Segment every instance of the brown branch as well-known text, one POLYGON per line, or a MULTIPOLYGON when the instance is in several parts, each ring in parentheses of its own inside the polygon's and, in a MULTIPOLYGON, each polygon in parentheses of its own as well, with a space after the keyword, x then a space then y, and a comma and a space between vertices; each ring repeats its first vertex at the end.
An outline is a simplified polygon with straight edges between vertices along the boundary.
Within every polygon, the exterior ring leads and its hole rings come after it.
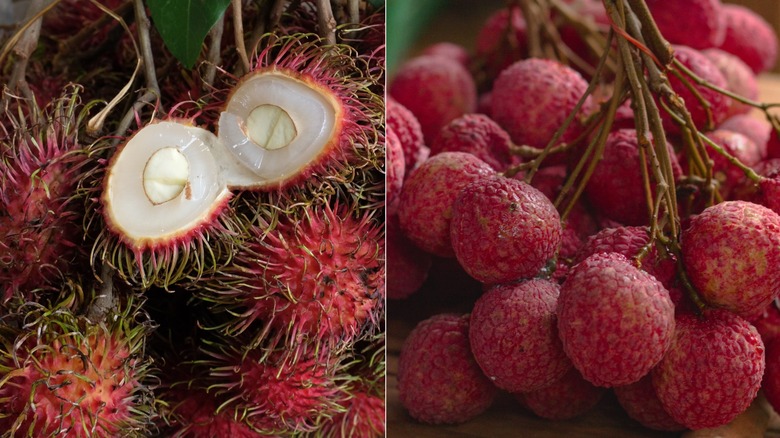
POLYGON ((233 11, 234 36, 236 43, 236 49, 242 61, 243 72, 249 72, 251 68, 245 45, 243 26, 242 9, 241 0, 232 0, 233 11))
POLYGON ((319 32, 320 37, 324 39, 327 43, 332 45, 336 43, 336 36, 335 31, 337 24, 333 14, 332 8, 329 0, 317 0, 317 9, 319 32))
POLYGON ((218 21, 209 33, 210 37, 210 41, 208 53, 207 55, 208 63, 204 77, 205 85, 212 86, 216 76, 217 67, 221 64, 221 44, 224 28, 224 15, 223 18, 218 21))

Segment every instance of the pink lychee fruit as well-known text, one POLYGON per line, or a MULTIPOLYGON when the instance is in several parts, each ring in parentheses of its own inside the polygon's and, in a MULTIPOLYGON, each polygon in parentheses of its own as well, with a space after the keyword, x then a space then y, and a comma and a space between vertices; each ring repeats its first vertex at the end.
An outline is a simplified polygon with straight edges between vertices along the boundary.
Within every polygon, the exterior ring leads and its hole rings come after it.
MULTIPOLYGON (((761 160, 761 151, 758 146, 747 137, 738 133, 722 129, 718 129, 707 134, 708 138, 719 146, 727 153, 747 166, 753 166, 761 160)), ((713 164, 713 178, 718 181, 721 195, 726 198, 730 198, 733 191, 745 178, 745 173, 741 168, 731 162, 728 158, 707 145, 707 153, 713 164)))
POLYGON ((510 150, 512 143, 510 138, 506 131, 490 118, 482 114, 466 114, 453 120, 442 128, 438 135, 430 145, 431 156, 446 151, 457 151, 471 153, 488 164, 496 171, 504 171, 509 165, 520 163, 519 156, 516 160, 510 150))
POLYGON ((771 340, 780 337, 780 310, 776 301, 769 305, 759 317, 749 322, 756 328, 765 344, 771 340))
POLYGON ((725 120, 718 128, 739 133, 746 136, 754 142, 758 148, 762 159, 767 158, 767 147, 772 129, 771 124, 765 119, 760 119, 748 114, 737 114, 725 120))
POLYGON ((765 370, 762 381, 761 387, 767 400, 775 411, 780 411, 780 338, 775 338, 765 341, 766 354, 765 359, 765 370))
POLYGON ((561 243, 562 231, 559 214, 552 203, 540 191, 519 180, 499 176, 479 178, 463 188, 454 203, 450 233, 453 249, 458 260, 468 274, 484 284, 497 284, 535 276, 556 253, 561 243))
POLYGON ((489 165, 471 154, 460 152, 444 152, 430 158, 411 173, 405 182, 399 198, 398 214, 399 222, 404 233, 415 245, 427 252, 444 257, 453 257, 454 253, 450 239, 450 224, 452 216, 452 206, 460 190, 474 180, 494 173, 489 165))
POLYGON ((752 10, 744 6, 733 4, 724 4, 722 8, 723 19, 725 23, 725 36, 722 44, 717 47, 739 57, 757 74, 770 70, 775 65, 778 54, 778 36, 770 24, 762 17, 752 10))
POLYGON ((436 424, 465 422, 487 410, 492 404, 498 392, 497 388, 482 372, 474 358, 470 349, 468 336, 469 326, 469 315, 439 314, 422 321, 413 329, 402 346, 398 362, 398 381, 399 399, 412 417, 421 422, 436 424))
POLYGON ((419 121, 426 144, 430 144, 443 126, 459 116, 476 111, 477 97, 476 86, 470 72, 459 62, 438 56, 418 56, 401 65, 390 83, 389 94, 413 113, 419 121))
POLYGON ((652 372, 635 383, 628 385, 615 387, 614 392, 620 405, 630 417, 646 427, 654 430, 667 431, 681 431, 687 428, 677 422, 666 412, 657 395, 652 383, 652 372))
POLYGON ((700 316, 692 313, 682 313, 678 315, 673 343, 666 355, 652 373, 653 385, 664 408, 674 420, 691 429, 700 429, 720 426, 728 423, 748 407, 758 392, 765 366, 764 345, 756 329, 741 317, 723 309, 710 309, 700 316))
POLYGON ((723 41, 725 33, 724 25, 720 17, 723 8, 720 0, 645 0, 659 29, 665 38, 671 43, 686 45, 696 49, 704 49, 717 46, 723 41))
POLYGON ((405 299, 420 289, 423 285, 428 276, 432 263, 431 255, 423 251, 409 241, 401 231, 397 216, 392 214, 387 216, 386 223, 386 269, 387 299, 405 299))
MULTIPOLYGON (((531 58, 516 62, 501 72, 494 84, 491 114, 494 120, 508 132, 515 144, 541 148, 546 147, 583 95, 588 85, 581 75, 571 68, 553 60, 531 58)), ((582 131, 581 116, 592 113, 593 103, 589 96, 572 122, 561 137, 559 142, 572 142, 582 131)), ((562 153, 550 156, 549 164, 561 164, 565 158, 562 153)))
MULTIPOLYGON (((726 80, 726 89, 731 92, 754 101, 758 100, 759 96, 758 82, 756 77, 751 68, 738 57, 720 49, 711 48, 702 51, 718 68, 726 80)), ((732 99, 729 112, 729 116, 749 113, 753 108, 748 105, 732 99)))
POLYGON ((499 388, 511 392, 528 392, 543 388, 561 378, 573 366, 565 354, 557 333, 555 310, 559 293, 559 285, 543 278, 523 282, 491 286, 477 301, 471 313, 469 331, 470 345, 475 358, 483 371, 499 388))
POLYGON ((749 320, 759 316, 780 292, 780 215, 763 206, 745 201, 727 201, 710 207, 691 219, 689 227, 682 232, 681 241, 683 262, 690 282, 707 303, 730 310, 749 320))
POLYGON ((408 176, 410 172, 428 158, 430 154, 430 150, 425 144, 421 127, 419 122, 413 113, 404 106, 396 101, 392 97, 388 96, 386 100, 386 128, 388 132, 392 131, 397 137, 400 142, 403 152, 405 167, 405 176, 408 176))
MULTIPOLYGON (((534 174, 531 185, 539 190, 553 202, 556 200, 569 174, 566 165, 543 166, 534 174)), ((575 231, 578 237, 585 238, 598 231, 598 225, 589 210, 590 206, 586 202, 584 198, 580 198, 570 212, 566 221, 565 228, 570 228, 575 231)), ((514 176, 519 179, 524 178, 518 174, 514 176)))
POLYGON ((671 343, 674 331, 674 307, 667 290, 652 276, 638 269, 622 255, 615 253, 598 253, 587 258, 572 268, 562 286, 557 311, 559 332, 565 351, 584 378, 595 385, 608 387, 625 385, 636 382, 649 372, 661 359, 671 343))
POLYGON ((478 33, 475 43, 475 57, 481 71, 485 72, 487 83, 491 82, 507 67, 513 63, 527 56, 527 24, 518 5, 513 5, 494 12, 483 24, 478 33))
POLYGON ((426 56, 440 56, 455 61, 468 68, 471 60, 471 56, 468 50, 463 45, 451 42, 446 41, 435 43, 427 47, 422 51, 421 55, 426 56))
POLYGON ((565 420, 575 418, 588 412, 596 406, 606 392, 604 388, 595 386, 583 378, 575 368, 571 368, 563 377, 550 385, 538 390, 526 393, 515 394, 518 400, 539 417, 552 420, 565 420))
POLYGON ((386 198, 386 208, 388 213, 392 213, 396 211, 398 206, 398 200, 405 176, 405 163, 403 151, 400 141, 393 131, 387 131, 386 136, 386 165, 385 184, 386 190, 385 194, 386 198))

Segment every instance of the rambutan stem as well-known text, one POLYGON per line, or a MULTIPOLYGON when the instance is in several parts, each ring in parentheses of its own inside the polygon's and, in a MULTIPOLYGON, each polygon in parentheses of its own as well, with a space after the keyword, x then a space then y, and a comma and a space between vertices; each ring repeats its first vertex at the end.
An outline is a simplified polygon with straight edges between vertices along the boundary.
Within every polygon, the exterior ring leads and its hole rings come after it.
POLYGON ((106 317, 115 307, 113 278, 115 270, 109 263, 103 262, 101 268, 100 280, 101 284, 99 293, 94 298, 87 312, 87 318, 96 323, 103 321, 106 317))
POLYGON ((217 66, 221 64, 221 42, 224 29, 224 16, 222 19, 218 20, 209 33, 210 37, 210 42, 208 54, 208 64, 206 68, 206 72, 204 77, 205 83, 208 87, 212 85, 216 76, 217 66))
POLYGON ((242 4, 241 0, 232 0, 234 32, 234 36, 236 43, 236 49, 242 62, 243 71, 247 72, 251 71, 251 68, 245 45, 243 26, 242 4))
POLYGON ((159 96, 160 90, 156 75, 154 60, 151 44, 150 33, 150 23, 142 0, 135 0, 135 13, 138 30, 139 45, 143 62, 147 89, 154 91, 159 96))
POLYGON ((29 58, 38 44, 42 22, 42 15, 45 11, 45 6, 48 0, 33 0, 28 4, 27 17, 32 21, 28 27, 22 31, 22 35, 18 42, 13 46, 13 51, 17 58, 8 85, 11 90, 18 90, 22 92, 24 96, 31 99, 34 97, 25 79, 29 58))
POLYGON ((327 43, 332 45, 336 43, 335 31, 337 24, 333 14, 332 7, 329 0, 317 0, 317 12, 320 37, 326 41, 327 43))

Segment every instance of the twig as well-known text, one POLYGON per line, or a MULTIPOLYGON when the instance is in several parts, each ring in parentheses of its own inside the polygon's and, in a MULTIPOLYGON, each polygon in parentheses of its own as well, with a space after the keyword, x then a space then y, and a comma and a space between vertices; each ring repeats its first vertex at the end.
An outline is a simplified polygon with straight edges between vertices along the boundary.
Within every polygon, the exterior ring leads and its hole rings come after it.
POLYGON ((332 45, 336 43, 336 36, 335 31, 337 24, 333 14, 332 8, 329 0, 317 0, 317 10, 319 30, 319 34, 327 43, 332 45))
POLYGON ((154 59, 152 51, 150 35, 150 24, 143 1, 144 0, 135 0, 135 9, 136 21, 138 25, 138 31, 140 51, 146 80, 146 85, 147 89, 152 90, 158 95, 160 95, 160 91, 155 69, 154 59))
POLYGON ((245 45, 243 26, 242 9, 241 0, 232 0, 233 12, 234 35, 236 43, 236 49, 242 61, 243 72, 249 72, 251 69, 250 64, 245 45))
POLYGON ((221 64, 221 42, 224 29, 224 16, 223 19, 218 20, 214 27, 210 30, 210 42, 208 54, 208 62, 204 79, 206 86, 212 86, 216 75, 217 66, 221 64))
POLYGON ((32 20, 29 26, 22 33, 20 38, 16 44, 14 44, 13 51, 17 58, 15 63, 9 80, 8 87, 13 90, 18 89, 28 98, 33 98, 32 93, 26 81, 26 72, 29 59, 38 44, 42 22, 42 16, 46 9, 47 0, 33 0, 28 4, 27 15, 27 19, 32 20))
POLYGON ((114 283, 113 278, 115 270, 108 262, 102 262, 100 278, 101 285, 99 294, 95 296, 87 311, 87 318, 94 322, 100 322, 104 320, 109 312, 115 307, 114 283))
POLYGON ((350 19, 351 24, 358 24, 360 21, 360 0, 347 0, 350 19))
MULTIPOLYGON (((78 47, 99 29, 105 26, 110 22, 115 20, 113 16, 106 14, 87 25, 74 35, 60 43, 58 52, 52 61, 53 65, 61 65, 67 62, 73 62, 72 58, 78 47)), ((115 13, 121 17, 128 13, 133 9, 133 1, 127 1, 116 8, 115 13)))

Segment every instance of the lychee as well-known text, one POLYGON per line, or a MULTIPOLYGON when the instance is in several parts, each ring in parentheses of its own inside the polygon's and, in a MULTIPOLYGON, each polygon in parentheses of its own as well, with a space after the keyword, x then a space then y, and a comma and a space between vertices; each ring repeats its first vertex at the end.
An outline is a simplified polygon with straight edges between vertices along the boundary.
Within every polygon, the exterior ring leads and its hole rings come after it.
POLYGON ((426 47, 420 54, 424 56, 440 56, 451 60, 455 60, 462 65, 468 69, 471 61, 471 56, 468 50, 463 46, 454 42, 445 41, 439 42, 426 47))
POLYGON ((386 265, 387 299, 404 299, 416 292, 422 287, 427 277, 432 264, 432 257, 409 241, 402 232, 396 215, 387 215, 386 220, 386 265))
POLYGON ((467 273, 482 283, 497 284, 535 276, 556 253, 561 243, 562 231, 559 214, 552 203, 540 191, 517 179, 496 176, 478 179, 463 188, 454 203, 450 231, 452 244, 456 257, 467 273))
POLYGON ((565 420, 574 418, 584 414, 596 406, 606 392, 604 388, 595 386, 583 378, 575 368, 571 368, 564 376, 548 386, 532 392, 516 394, 516 397, 534 413, 543 418, 553 420, 565 420))
POLYGON ((499 390, 482 372, 474 358, 470 349, 468 336, 469 326, 469 315, 439 314, 420 322, 411 332, 402 346, 398 362, 398 387, 400 401, 412 417, 421 422, 436 424, 465 422, 487 410, 492 404, 499 390))
POLYGON ((515 5, 498 10, 489 16, 480 28, 475 41, 475 54, 476 62, 480 63, 480 70, 485 72, 487 83, 491 82, 507 67, 513 63, 527 56, 527 26, 520 7, 515 5))
POLYGON ((405 165, 405 176, 408 176, 413 169, 417 167, 429 157, 430 153, 429 147, 425 145, 425 142, 420 124, 415 115, 404 106, 388 95, 386 101, 386 128, 388 132, 393 132, 398 139, 402 148, 405 165))
POLYGON ((748 114, 737 114, 725 120, 718 128, 739 133, 747 137, 753 141, 760 152, 761 159, 767 158, 767 147, 770 137, 770 133, 773 129, 771 124, 765 119, 760 119, 748 114))
POLYGON ((761 16, 745 6, 733 4, 724 4, 721 9, 725 23, 725 36, 721 44, 717 47, 740 58, 757 74, 770 70, 775 64, 778 54, 778 37, 771 25, 761 16))
MULTIPOLYGON (((755 101, 757 101, 759 97, 758 81, 755 75, 748 65, 743 62, 739 57, 719 49, 711 48, 702 51, 718 68, 726 80, 726 90, 745 98, 755 101)), ((746 104, 732 100, 729 112, 729 116, 749 113, 753 108, 746 104)))
POLYGON ((652 373, 647 375, 635 383, 624 386, 619 386, 614 388, 614 392, 620 404, 629 416, 644 426, 651 429, 665 431, 681 431, 687 428, 674 420, 665 410, 659 399, 653 386, 652 373))
POLYGON ((519 157, 513 157, 510 150, 512 143, 506 131, 490 118, 482 114, 466 114, 453 120, 442 128, 438 135, 430 145, 431 155, 446 151, 457 151, 470 153, 488 164, 496 171, 502 171, 512 164, 520 163, 519 157))
POLYGON ((559 332, 565 351, 584 378, 595 385, 608 387, 625 385, 636 382, 649 372, 661 359, 671 343, 674 332, 674 307, 667 290, 652 276, 638 269, 623 256, 615 253, 598 253, 587 258, 572 268, 562 286, 557 311, 559 332))
POLYGON ((720 17, 723 8, 720 0, 647 0, 646 2, 660 31, 667 40, 673 44, 686 45, 696 49, 703 49, 715 47, 722 43, 725 33, 724 25, 720 17))
POLYGON ((400 141, 393 131, 387 131, 386 136, 386 168, 385 172, 386 200, 386 206, 388 213, 393 213, 397 210, 399 197, 405 176, 405 164, 403 150, 400 141))
POLYGON ((768 401, 775 411, 780 410, 780 339, 775 338, 770 340, 764 339, 766 349, 765 356, 765 371, 762 380, 761 388, 768 401))

